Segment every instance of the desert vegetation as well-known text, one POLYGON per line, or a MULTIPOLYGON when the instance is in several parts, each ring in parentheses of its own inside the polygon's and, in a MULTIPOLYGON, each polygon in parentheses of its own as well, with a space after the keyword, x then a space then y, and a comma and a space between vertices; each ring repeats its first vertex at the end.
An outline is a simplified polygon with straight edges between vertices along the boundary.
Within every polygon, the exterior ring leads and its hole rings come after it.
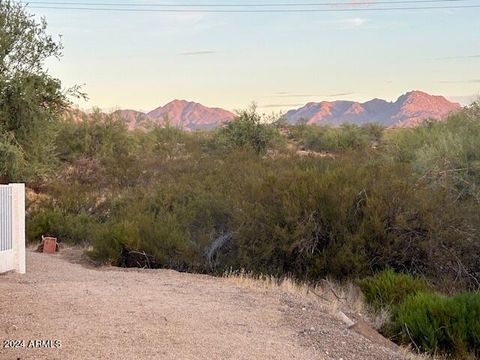
POLYGON ((479 323, 478 319, 480 308, 480 297, 478 293, 468 292, 459 293, 452 296, 442 294, 429 287, 425 280, 405 274, 399 274, 387 269, 370 277, 361 280, 359 284, 365 296, 366 302, 378 309, 389 311, 390 315, 381 330, 384 334, 399 343, 412 344, 417 350, 436 355, 445 353, 459 359, 477 358, 480 353, 479 323))
POLYGON ((281 278, 288 276, 300 282, 314 284, 328 276, 341 281, 358 280, 366 299, 374 309, 389 311, 390 317, 382 331, 397 342, 410 343, 419 351, 469 358, 479 355, 480 220, 480 103, 475 103, 441 122, 431 121, 412 129, 387 129, 374 124, 327 127, 287 125, 281 118, 266 118, 253 107, 239 112, 234 120, 215 130, 186 132, 174 127, 151 124, 144 129, 129 131, 125 119, 97 111, 87 114, 71 110, 68 95, 82 96, 77 88, 65 89, 43 69, 44 59, 61 54, 61 45, 45 34, 45 22, 37 23, 19 6, 7 2, 0 4, 0 182, 26 182, 29 188, 27 228, 29 241, 36 242, 44 235, 55 236, 61 241, 88 246, 90 256, 99 263, 128 267, 171 268, 176 270, 216 274, 239 270, 281 278))
POLYGON ((47 195, 38 198, 29 215, 29 238, 33 241, 44 233, 77 243, 87 243, 93 246, 92 256, 100 261, 129 266, 170 267, 183 270, 220 273, 231 267, 276 275, 290 274, 300 279, 314 281, 327 275, 342 279, 367 276, 387 268, 424 277, 435 286, 445 289, 477 289, 479 269, 476 259, 479 253, 478 235, 479 207, 477 144, 479 133, 477 104, 443 122, 428 124, 419 128, 387 130, 372 126, 358 127, 322 128, 305 126, 301 130, 261 122, 253 110, 243 111, 235 121, 215 131, 187 133, 175 128, 153 127, 146 131, 128 131, 123 121, 96 112, 79 121, 63 120, 56 124, 54 175, 35 181, 35 191, 47 195), (333 152, 335 157, 298 156, 291 140, 311 150, 333 152), (324 148, 320 139, 312 148, 307 140, 317 135, 322 140, 325 133, 329 134, 324 148), (331 138, 344 139, 341 146, 332 145, 331 138))
POLYGON ((128 131, 124 121, 97 112, 74 121, 67 118, 57 122, 54 143, 56 156, 51 175, 33 182, 36 194, 29 203, 28 238, 36 242, 42 234, 54 236, 66 242, 89 245, 91 257, 100 263, 131 267, 163 267, 186 271, 217 274, 236 269, 279 277, 290 276, 300 281, 314 283, 328 276, 340 281, 360 279, 385 271, 373 286, 362 285, 366 299, 378 310, 386 309, 392 316, 382 332, 401 343, 415 343, 419 350, 434 353, 469 354, 478 352, 478 344, 474 338, 476 322, 459 328, 454 324, 455 335, 423 340, 433 314, 439 314, 429 306, 454 310, 437 321, 441 329, 448 329, 446 319, 455 319, 457 308, 459 321, 478 304, 480 242, 479 237, 479 153, 476 145, 480 139, 479 107, 474 104, 443 122, 432 122, 414 129, 384 129, 373 125, 326 128, 305 125, 300 128, 262 121, 253 108, 243 112, 231 123, 214 131, 185 132, 176 128, 152 126, 149 130, 128 131), (335 154, 329 157, 300 156, 298 148, 335 154), (465 330, 461 335, 473 340, 455 340, 458 332, 465 330))

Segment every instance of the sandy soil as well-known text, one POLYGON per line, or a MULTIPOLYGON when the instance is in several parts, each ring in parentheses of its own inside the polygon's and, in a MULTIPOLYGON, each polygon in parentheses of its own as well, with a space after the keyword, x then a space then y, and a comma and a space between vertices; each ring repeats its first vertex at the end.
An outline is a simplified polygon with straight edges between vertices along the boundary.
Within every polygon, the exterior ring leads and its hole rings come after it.
POLYGON ((322 309, 321 304, 304 297, 273 290, 256 289, 239 285, 230 280, 200 275, 185 274, 166 270, 140 270, 90 267, 80 260, 81 250, 70 249, 54 255, 27 252, 27 275, 11 273, 0 275, 0 340, 24 340, 26 348, 12 349, 0 347, 0 359, 260 359, 334 359, 339 360, 360 359, 402 359, 402 356, 380 346, 347 329, 344 324, 322 309), (29 340, 61 340, 61 348, 28 348, 29 340))

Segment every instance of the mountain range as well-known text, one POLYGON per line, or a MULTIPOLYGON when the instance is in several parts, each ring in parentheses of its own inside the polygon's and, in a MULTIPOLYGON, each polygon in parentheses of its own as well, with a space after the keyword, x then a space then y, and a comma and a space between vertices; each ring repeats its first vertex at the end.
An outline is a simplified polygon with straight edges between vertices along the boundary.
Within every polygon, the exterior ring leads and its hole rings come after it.
MULTIPOLYGON (((302 107, 288 111, 284 116, 286 121, 290 124, 296 124, 300 122, 311 124, 336 126, 345 123, 361 124, 370 123, 379 123, 389 127, 413 127, 428 119, 435 119, 440 120, 450 113, 461 109, 460 104, 451 102, 441 96, 435 96, 419 91, 411 91, 399 97, 396 101, 392 102, 376 98, 362 103, 344 100, 332 101, 311 102, 302 107)), ((133 110, 117 110, 113 114, 122 118, 127 122, 130 129, 144 127, 149 123, 154 123, 179 127, 189 130, 214 128, 234 118, 236 114, 220 108, 210 108, 197 103, 183 100, 175 100, 167 104, 145 113, 133 110)))
POLYGON ((214 128, 225 122, 232 120, 235 116, 232 112, 219 108, 212 108, 204 106, 198 103, 181 100, 175 100, 165 105, 157 108, 149 112, 145 113, 133 110, 117 110, 112 114, 124 118, 127 122, 130 129, 144 127, 149 123, 155 123, 161 125, 168 125, 182 128, 187 130, 208 129, 214 128))

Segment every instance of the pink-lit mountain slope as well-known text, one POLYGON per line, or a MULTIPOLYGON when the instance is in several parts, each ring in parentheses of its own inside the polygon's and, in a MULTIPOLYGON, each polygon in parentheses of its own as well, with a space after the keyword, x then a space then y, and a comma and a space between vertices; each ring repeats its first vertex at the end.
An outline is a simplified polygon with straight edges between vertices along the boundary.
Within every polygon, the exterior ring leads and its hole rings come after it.
POLYGON ((289 123, 294 124, 303 121, 309 124, 326 125, 339 125, 343 123, 352 123, 356 124, 373 123, 379 123, 386 126, 401 127, 413 127, 428 119, 441 119, 450 113, 461 108, 460 104, 451 102, 440 96, 435 96, 419 91, 411 91, 401 96, 394 102, 389 102, 379 99, 375 99, 362 103, 350 101, 316 102, 311 102, 300 108, 295 110, 291 110, 286 113, 285 118, 289 123))
POLYGON ((175 100, 165 105, 157 108, 147 113, 131 110, 117 110, 114 114, 124 118, 127 122, 130 129, 145 127, 148 123, 153 123, 164 126, 168 124, 170 126, 181 128, 188 130, 204 129, 208 129, 216 127, 234 118, 234 114, 226 110, 218 108, 209 108, 198 103, 181 100, 175 100))

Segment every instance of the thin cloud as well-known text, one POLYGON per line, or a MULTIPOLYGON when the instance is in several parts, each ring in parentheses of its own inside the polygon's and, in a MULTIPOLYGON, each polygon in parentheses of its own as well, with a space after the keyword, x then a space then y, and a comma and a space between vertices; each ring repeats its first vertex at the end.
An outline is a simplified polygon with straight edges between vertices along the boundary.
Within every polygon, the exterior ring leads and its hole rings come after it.
POLYGON ((289 107, 300 107, 306 105, 302 103, 295 103, 293 104, 271 104, 261 105, 258 107, 263 108, 272 108, 289 107))
POLYGON ((328 94, 302 94, 294 93, 282 92, 278 92, 271 96, 269 97, 290 98, 299 98, 320 97, 336 97, 353 95, 355 93, 351 92, 338 93, 328 94))
POLYGON ((480 54, 475 54, 473 55, 468 55, 458 56, 440 57, 436 59, 438 60, 447 60, 464 59, 471 59, 480 58, 480 54))
POLYGON ((480 83, 480 79, 468 79, 466 80, 442 80, 438 82, 443 83, 453 83, 451 84, 458 83, 480 83))
POLYGON ((322 29, 333 30, 346 30, 344 31, 353 30, 361 30, 378 29, 380 25, 379 22, 367 17, 354 16, 348 17, 341 17, 330 19, 316 19, 309 23, 309 29, 312 23, 322 27, 322 29))
POLYGON ((297 98, 312 97, 316 97, 321 96, 323 95, 315 94, 302 94, 286 93, 284 94, 274 95, 270 97, 288 98, 297 98))
POLYGON ((314 21, 318 24, 322 24, 332 29, 341 30, 364 29, 372 29, 377 27, 372 24, 370 19, 361 17, 353 17, 351 18, 347 18, 332 20, 324 20, 314 21))
POLYGON ((347 96, 355 94, 354 92, 347 92, 343 93, 339 93, 326 95, 323 96, 332 97, 347 96))
POLYGON ((369 20, 365 18, 355 17, 356 18, 352 18, 344 19, 336 21, 336 23, 345 25, 351 27, 360 27, 364 25, 369 22, 369 20))
POLYGON ((445 97, 451 101, 459 102, 462 105, 469 105, 475 101, 479 99, 480 99, 480 95, 476 94, 473 94, 469 95, 456 95, 458 96, 452 95, 448 95, 445 97))
POLYGON ((195 51, 179 53, 179 55, 184 56, 193 56, 204 55, 215 54, 218 52, 216 51, 204 50, 206 51, 195 51))

